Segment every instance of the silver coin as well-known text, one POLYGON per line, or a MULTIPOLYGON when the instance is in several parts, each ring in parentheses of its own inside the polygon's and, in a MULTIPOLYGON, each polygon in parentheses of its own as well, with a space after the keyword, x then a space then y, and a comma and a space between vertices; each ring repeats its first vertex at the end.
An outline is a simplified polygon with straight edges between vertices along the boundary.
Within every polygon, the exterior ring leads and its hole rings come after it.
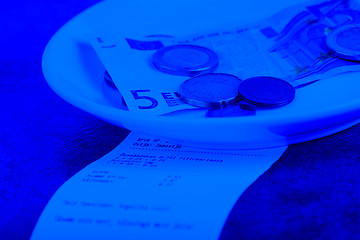
POLYGON ((204 47, 192 45, 175 45, 167 47, 158 50, 153 56, 153 65, 160 71, 170 74, 174 75, 187 76, 194 76, 200 74, 212 72, 218 65, 218 58, 216 53, 211 50, 204 47))
POLYGON ((187 80, 181 85, 179 93, 182 100, 187 103, 195 106, 207 108, 218 107, 225 104, 235 102, 238 100, 238 90, 241 80, 235 76, 229 74, 217 73, 208 73, 206 74, 198 75, 187 80))
POLYGON ((277 107, 285 105, 289 103, 294 99, 295 95, 295 90, 293 86, 287 82, 283 80, 277 78, 265 76, 259 76, 247 79, 241 82, 239 89, 239 94, 243 100, 251 104, 262 107, 267 107, 269 108, 273 107, 277 107))
POLYGON ((354 24, 352 25, 346 25, 338 28, 334 30, 330 33, 326 39, 327 46, 333 51, 335 55, 341 58, 348 60, 360 61, 360 24, 354 24))
POLYGON ((214 117, 231 117, 248 116, 252 116, 256 115, 256 111, 254 107, 250 105, 241 103, 234 105, 230 104, 220 108, 215 108, 208 111, 205 116, 209 118, 214 117))

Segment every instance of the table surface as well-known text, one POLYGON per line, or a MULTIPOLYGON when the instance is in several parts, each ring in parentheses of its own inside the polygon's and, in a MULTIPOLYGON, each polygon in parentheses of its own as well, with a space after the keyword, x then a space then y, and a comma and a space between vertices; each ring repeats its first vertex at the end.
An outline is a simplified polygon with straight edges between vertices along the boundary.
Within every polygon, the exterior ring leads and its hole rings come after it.
MULTIPOLYGON (((43 209, 56 190, 68 179, 87 165, 101 157, 118 145, 128 134, 127 130, 106 123, 72 106, 61 99, 47 86, 41 71, 41 58, 44 47, 53 34, 65 23, 78 13, 97 2, 97 0, 56 0, 54 1, 18 1, 9 3, 0 10, 0 29, 3 34, 0 38, 0 95, 1 105, 0 152, 0 207, 1 211, 0 232, 0 239, 28 239, 43 209)), ((220 239, 360 239, 360 156, 360 125, 325 138, 290 146, 282 157, 250 186, 239 199, 229 216, 220 239)))

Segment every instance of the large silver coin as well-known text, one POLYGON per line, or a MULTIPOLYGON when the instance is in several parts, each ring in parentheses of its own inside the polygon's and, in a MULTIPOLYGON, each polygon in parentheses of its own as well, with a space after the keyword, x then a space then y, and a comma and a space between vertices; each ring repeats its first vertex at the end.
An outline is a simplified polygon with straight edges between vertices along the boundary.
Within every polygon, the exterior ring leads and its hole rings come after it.
POLYGON ((356 24, 352 25, 346 25, 338 28, 332 31, 328 36, 326 40, 327 46, 333 51, 335 55, 339 57, 347 60, 351 60, 360 61, 360 24, 356 24))
POLYGON ((153 63, 156 68, 160 71, 170 74, 174 75, 187 76, 194 76, 200 74, 212 72, 218 65, 218 58, 215 52, 211 50, 204 47, 192 45, 174 45, 172 46, 166 47, 159 50, 153 55, 153 63))
POLYGON ((235 102, 238 100, 238 91, 239 85, 241 81, 235 76, 229 74, 217 73, 209 73, 196 76, 187 80, 181 85, 179 93, 183 101, 191 105, 207 108, 218 107, 225 104, 235 102))

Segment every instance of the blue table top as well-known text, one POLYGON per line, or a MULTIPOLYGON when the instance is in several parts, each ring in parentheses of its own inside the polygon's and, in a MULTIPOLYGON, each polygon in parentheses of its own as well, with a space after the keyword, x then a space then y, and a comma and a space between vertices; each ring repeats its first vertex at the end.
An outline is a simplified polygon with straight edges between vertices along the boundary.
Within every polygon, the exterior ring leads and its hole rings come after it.
MULTIPOLYGON (((0 97, 1 105, 0 154, 0 207, 1 211, 0 232, 1 239, 28 239, 44 207, 56 190, 68 179, 88 164, 103 156, 115 147, 125 138, 129 131, 106 123, 74 107, 60 99, 47 85, 42 75, 41 66, 41 56, 47 42, 57 29, 77 14, 98 1, 94 0, 70 1, 42 1, 44 2, 18 1, 9 8, 1 8, 0 31, 5 34, 0 37, 0 97)), ((359 125, 325 138, 291 146, 279 160, 244 192, 233 209, 222 232, 221 239, 360 239, 360 127, 359 125)))

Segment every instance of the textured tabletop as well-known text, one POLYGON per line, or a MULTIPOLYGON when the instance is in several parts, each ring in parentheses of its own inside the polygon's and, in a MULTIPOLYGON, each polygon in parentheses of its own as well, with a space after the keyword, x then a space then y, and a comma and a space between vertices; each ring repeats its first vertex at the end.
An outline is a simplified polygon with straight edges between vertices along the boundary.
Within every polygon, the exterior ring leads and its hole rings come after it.
MULTIPOLYGON (((127 135, 128 131, 104 122, 72 106, 61 99, 47 86, 41 71, 41 56, 46 43, 60 27, 78 13, 97 2, 93 0, 57 1, 15 1, 0 9, 0 27, 1 31, 0 44, 0 96, 1 106, 0 151, 0 207, 1 211, 0 232, 0 239, 28 239, 44 207, 56 190, 69 178, 84 167, 107 153, 119 144, 127 135)), ((360 239, 360 148, 360 125, 350 129, 325 138, 291 146, 279 160, 244 192, 230 214, 220 239, 360 239)))

